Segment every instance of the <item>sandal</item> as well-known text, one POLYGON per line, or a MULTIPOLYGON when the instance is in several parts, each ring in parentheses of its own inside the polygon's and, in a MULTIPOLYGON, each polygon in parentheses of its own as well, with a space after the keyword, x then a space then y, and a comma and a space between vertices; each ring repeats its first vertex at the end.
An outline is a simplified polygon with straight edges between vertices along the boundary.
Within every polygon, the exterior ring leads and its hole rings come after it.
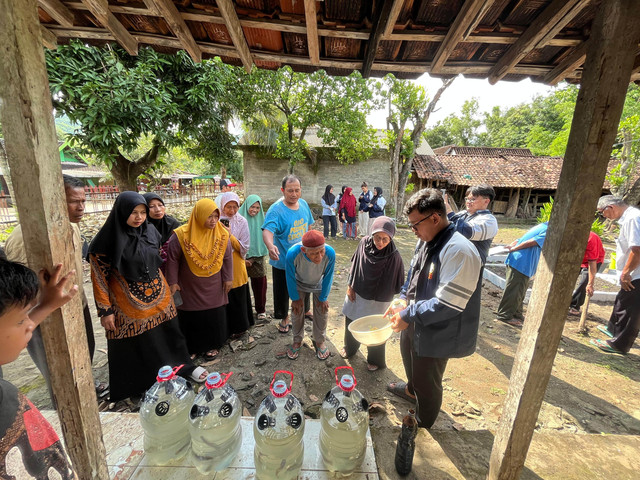
POLYGON ((105 398, 110 392, 109 384, 108 383, 100 382, 96 380, 95 383, 95 389, 97 397, 99 400, 105 398))
POLYGON ((205 360, 209 361, 213 360, 217 358, 219 354, 219 351, 215 349, 205 353, 203 356, 205 359, 205 360))
POLYGON ((257 315, 257 319, 260 320, 266 320, 267 316, 266 318, 266 313, 258 313, 257 315))
POLYGON ((286 334, 291 330, 292 326, 292 324, 291 323, 287 323, 283 325, 281 320, 281 323, 280 321, 277 328, 278 328, 279 333, 286 334))
POLYGON ((416 399, 414 396, 410 396, 407 392, 407 382, 393 382, 388 385, 386 389, 390 392, 397 396, 406 400, 412 403, 416 403, 416 399))
POLYGON ((301 347, 301 345, 295 349, 292 345, 287 348, 286 355, 290 360, 295 360, 297 359, 299 355, 299 351, 301 347))
POLYGON ((314 318, 312 313, 308 312, 306 314, 305 312, 304 318, 305 320, 309 320, 309 321, 313 322, 314 318))
POLYGON ((327 359, 330 355, 330 352, 328 347, 323 348, 325 349, 317 348, 316 349, 316 355, 319 360, 323 361, 327 359))
POLYGON ((343 347, 339 352, 340 357, 344 359, 346 359, 350 358, 351 355, 348 355, 345 348, 343 347))
POLYGON ((374 372, 378 370, 379 368, 380 367, 374 364, 368 363, 367 364, 367 370, 370 372, 374 372))
POLYGON ((598 325, 597 328, 598 330, 606 335, 611 338, 613 338, 613 334, 608 330, 608 328, 602 325, 598 325))
POLYGON ((209 372, 205 369, 203 367, 199 366, 194 369, 189 376, 194 381, 198 383, 203 383, 206 379, 209 374, 209 372))
POLYGON ((614 348, 605 341, 597 339, 592 339, 590 343, 606 353, 612 353, 622 355, 626 355, 626 353, 618 350, 614 348))

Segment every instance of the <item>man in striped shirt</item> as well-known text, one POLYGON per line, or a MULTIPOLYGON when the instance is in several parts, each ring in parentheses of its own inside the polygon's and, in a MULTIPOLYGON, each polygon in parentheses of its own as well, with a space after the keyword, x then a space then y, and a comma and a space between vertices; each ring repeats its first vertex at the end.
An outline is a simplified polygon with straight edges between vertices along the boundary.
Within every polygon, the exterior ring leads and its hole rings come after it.
POLYGON ((386 314, 393 314, 390 320, 394 331, 401 331, 400 348, 408 381, 389 384, 388 390, 404 398, 417 400, 416 417, 420 426, 429 428, 435 423, 442 401, 442 379, 449 358, 458 358, 471 355, 475 351, 480 315, 480 296, 473 294, 479 286, 478 280, 481 269, 481 259, 475 246, 456 230, 455 226, 448 220, 442 195, 438 189, 424 189, 411 196, 405 207, 412 230, 419 239, 406 282, 401 291, 400 298, 393 302, 386 314))

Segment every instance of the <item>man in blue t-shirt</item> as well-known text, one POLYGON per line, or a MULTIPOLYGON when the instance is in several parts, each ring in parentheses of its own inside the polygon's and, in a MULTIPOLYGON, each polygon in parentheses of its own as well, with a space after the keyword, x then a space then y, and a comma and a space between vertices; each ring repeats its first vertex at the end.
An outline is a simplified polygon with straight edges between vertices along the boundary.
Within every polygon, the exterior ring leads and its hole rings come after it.
POLYGON ((278 328, 281 333, 288 333, 292 327, 289 318, 289 297, 287 289, 285 266, 285 259, 289 248, 301 241, 303 236, 314 222, 311 211, 305 200, 301 199, 301 181, 296 175, 288 175, 283 178, 281 190, 284 196, 274 203, 267 212, 262 228, 264 242, 268 249, 272 271, 274 307, 274 317, 280 320, 278 328))
POLYGON ((510 252, 505 261, 506 266, 506 283, 502 298, 497 311, 497 319, 513 326, 522 327, 523 313, 523 304, 530 278, 535 274, 548 227, 548 221, 532 227, 526 234, 506 247, 510 252))

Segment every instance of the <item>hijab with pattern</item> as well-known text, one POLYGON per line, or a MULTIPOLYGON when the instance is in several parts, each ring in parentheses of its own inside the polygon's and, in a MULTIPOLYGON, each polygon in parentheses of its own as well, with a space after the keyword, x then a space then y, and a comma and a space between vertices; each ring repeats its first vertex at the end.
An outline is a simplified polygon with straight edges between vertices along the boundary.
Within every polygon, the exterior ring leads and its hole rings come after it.
POLYGON ((236 214, 231 217, 227 217, 224 213, 224 208, 227 203, 234 202, 240 207, 240 200, 238 195, 234 192, 225 192, 218 197, 217 199, 220 204, 221 218, 228 218, 230 232, 238 241, 241 247, 239 252, 242 257, 245 258, 250 246, 250 233, 248 223, 246 219, 243 216, 236 214))
POLYGON ((247 220, 250 234, 250 245, 247 254, 247 258, 262 257, 268 255, 268 250, 263 240, 262 233, 262 227, 265 217, 261 199, 258 195, 252 194, 247 197, 241 206, 238 213, 247 220), (256 203, 259 203, 259 211, 255 216, 251 216, 248 212, 250 207, 256 203))
MULTIPOLYGON (((170 216, 166 214, 160 219, 155 219, 150 216, 147 217, 148 222, 154 226, 158 230, 161 235, 161 244, 166 243, 171 236, 174 230, 180 226, 180 222, 175 218, 170 216)), ((164 202, 160 196, 153 192, 143 194, 148 206, 152 200, 159 200, 165 206, 164 202)))
POLYGON ((204 226, 205 222, 214 211, 219 210, 215 202, 207 197, 197 201, 192 211, 189 221, 184 225, 176 229, 175 232, 190 270, 195 275, 199 277, 209 277, 221 271, 223 260, 229 240, 229 232, 218 222, 214 228, 210 229, 204 226))
POLYGON ((118 196, 108 217, 104 224, 89 246, 89 254, 98 255, 104 255, 106 263, 113 269, 117 270, 124 278, 130 281, 147 281, 154 278, 162 262, 159 252, 161 236, 154 226, 145 221, 138 227, 132 227, 127 224, 127 220, 135 208, 140 205, 144 205, 148 216, 148 206, 143 196, 135 192, 125 191, 118 196))

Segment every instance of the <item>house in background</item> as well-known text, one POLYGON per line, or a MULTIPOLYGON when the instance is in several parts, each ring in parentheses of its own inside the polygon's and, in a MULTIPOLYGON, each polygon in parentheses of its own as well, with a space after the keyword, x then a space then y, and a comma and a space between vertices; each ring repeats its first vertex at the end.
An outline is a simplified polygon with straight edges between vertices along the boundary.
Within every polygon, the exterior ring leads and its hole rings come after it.
MULTIPOLYGON (((465 147, 451 145, 434 149, 434 155, 416 155, 413 162, 412 181, 417 188, 434 187, 446 190, 457 205, 464 205, 465 190, 470 186, 485 183, 493 186, 496 192, 496 197, 491 207, 494 214, 502 214, 506 217, 519 217, 526 218, 536 216, 543 204, 556 194, 564 157, 534 156, 529 149, 514 148, 465 147)), ((611 159, 608 169, 609 173, 618 163, 618 159, 611 159)), ((610 193, 610 184, 606 180, 603 186, 603 193, 610 193)))

